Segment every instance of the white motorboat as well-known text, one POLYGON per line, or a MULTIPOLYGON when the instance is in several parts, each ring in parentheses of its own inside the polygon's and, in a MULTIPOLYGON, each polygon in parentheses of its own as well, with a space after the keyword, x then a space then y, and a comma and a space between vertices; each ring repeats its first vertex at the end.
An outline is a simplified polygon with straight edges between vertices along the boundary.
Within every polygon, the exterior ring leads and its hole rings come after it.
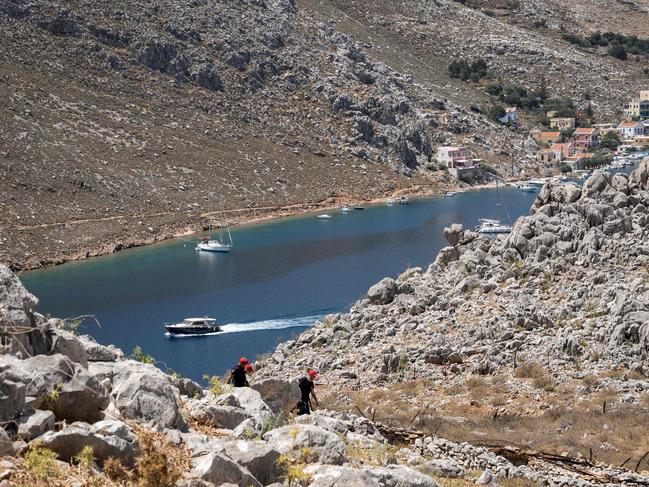
POLYGON ((537 186, 534 186, 528 183, 526 183, 519 186, 519 190, 526 192, 534 192, 538 189, 537 186))
MULTIPOLYGON (((200 251, 215 252, 226 253, 230 251, 233 246, 233 240, 229 228, 226 223, 221 211, 222 222, 219 225, 219 238, 212 238, 212 222, 210 221, 208 232, 208 237, 204 237, 199 240, 196 245, 195 250, 200 251), (227 243, 224 237, 224 227, 227 232, 228 239, 227 243)), ((212 213, 212 205, 211 205, 213 193, 209 192, 208 195, 208 212, 212 213)))
POLYGON ((347 205, 343 205, 341 208, 341 212, 344 213, 348 213, 352 210, 347 205))
POLYGON ((332 218, 332 216, 328 214, 320 214, 316 216, 317 219, 328 220, 332 218))
POLYGON ((503 224, 499 220, 495 219, 480 219, 480 224, 476 228, 476 233, 487 234, 492 234, 511 233, 512 229, 512 226, 503 224))
POLYGON ((449 191, 445 192, 444 191, 444 196, 447 197, 452 197, 456 196, 457 192, 449 191))
POLYGON ((222 330, 217 324, 215 319, 206 317, 202 318, 187 318, 180 323, 172 324, 166 324, 165 327, 167 331, 170 335, 195 335, 218 332, 222 330))
POLYGON ((392 198, 387 198, 386 201, 386 206, 393 206, 394 204, 394 199, 392 198))
POLYGON ((404 205, 408 204, 409 202, 409 200, 407 196, 400 196, 398 202, 399 204, 404 205))

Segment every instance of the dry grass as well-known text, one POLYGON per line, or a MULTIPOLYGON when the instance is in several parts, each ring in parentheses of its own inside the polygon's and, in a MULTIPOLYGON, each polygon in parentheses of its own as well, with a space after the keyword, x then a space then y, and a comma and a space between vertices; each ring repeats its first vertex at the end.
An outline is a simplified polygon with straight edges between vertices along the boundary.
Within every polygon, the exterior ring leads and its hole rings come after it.
MULTIPOLYGON (((576 386, 583 385, 582 381, 567 382, 557 386, 552 394, 541 393, 541 402, 535 399, 536 394, 516 385, 517 380, 526 382, 545 377, 547 372, 538 365, 523 367, 525 377, 514 379, 503 376, 495 376, 486 381, 469 379, 473 389, 459 385, 437 390, 433 395, 428 389, 405 396, 394 388, 387 387, 370 391, 333 390, 324 399, 327 408, 349 411, 358 415, 355 405, 364 411, 366 407, 375 408, 377 421, 416 429, 458 442, 466 441, 475 444, 508 444, 560 454, 565 452, 572 456, 588 457, 592 447, 594 460, 618 466, 628 458, 633 458, 627 465, 634 464, 649 448, 649 437, 646 433, 646 418, 649 413, 649 394, 645 394, 635 403, 620 403, 616 393, 605 389, 580 397, 575 395, 576 386), (482 401, 472 400, 472 392, 476 387, 485 389, 487 394, 482 401), (507 395, 492 390, 493 384, 498 385, 498 390, 510 391, 507 395), (602 408, 606 400, 606 413, 602 408), (507 404, 500 405, 507 398, 507 404)), ((640 467, 649 470, 649 458, 640 467)))
POLYGON ((553 391, 556 386, 556 381, 544 367, 537 363, 533 362, 523 362, 514 370, 514 376, 520 378, 525 378, 532 379, 532 385, 536 388, 549 392, 553 391))
POLYGON ((153 487, 172 487, 191 466, 189 453, 184 447, 172 445, 162 433, 157 433, 141 428, 137 428, 140 445, 140 452, 134 469, 125 468, 120 461, 110 458, 104 461, 103 472, 94 464, 91 450, 85 448, 75 458, 75 462, 70 464, 56 460, 56 454, 50 450, 38 445, 33 446, 22 458, 14 459, 18 469, 10 476, 10 485, 21 487, 63 487, 71 485, 79 485, 91 487, 113 487, 130 486, 153 487))

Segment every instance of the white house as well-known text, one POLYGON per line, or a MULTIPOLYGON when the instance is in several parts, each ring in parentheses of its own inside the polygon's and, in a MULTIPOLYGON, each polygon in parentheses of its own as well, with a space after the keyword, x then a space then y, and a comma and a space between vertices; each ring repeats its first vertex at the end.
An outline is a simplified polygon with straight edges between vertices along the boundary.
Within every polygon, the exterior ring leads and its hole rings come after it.
POLYGON ((518 121, 518 115, 517 108, 515 107, 509 107, 505 110, 506 112, 504 116, 499 118, 500 123, 514 123, 517 119, 518 121))
POLYGON ((437 148, 437 160, 445 164, 449 168, 468 167, 473 165, 473 160, 465 147, 445 146, 437 148))
POLYGON ((622 139, 631 139, 640 136, 644 135, 644 126, 642 123, 634 122, 624 122, 617 126, 617 129, 619 132, 622 139))

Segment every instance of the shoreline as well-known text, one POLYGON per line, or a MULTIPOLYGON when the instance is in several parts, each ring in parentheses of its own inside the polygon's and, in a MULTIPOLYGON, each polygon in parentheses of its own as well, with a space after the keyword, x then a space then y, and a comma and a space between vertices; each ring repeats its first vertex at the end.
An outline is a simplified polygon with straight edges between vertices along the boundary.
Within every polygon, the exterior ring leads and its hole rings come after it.
MULTIPOLYGON (((473 185, 462 185, 458 184, 440 185, 432 183, 426 185, 420 182, 408 187, 397 188, 390 193, 377 196, 370 199, 359 199, 340 197, 332 197, 318 202, 256 208, 237 208, 222 211, 227 217, 228 226, 234 227, 257 224, 339 208, 342 204, 355 205, 378 205, 390 197, 395 198, 403 195, 415 198, 429 198, 443 195, 447 191, 457 191, 474 192, 497 187, 495 183, 485 183, 473 185)), ((14 272, 23 272, 41 270, 69 263, 112 254, 129 249, 147 246, 177 238, 198 234, 207 230, 206 220, 209 216, 222 212, 206 212, 195 216, 200 220, 194 223, 179 222, 178 226, 167 231, 161 231, 147 238, 128 240, 117 238, 112 243, 103 243, 94 247, 81 249, 69 254, 64 254, 51 258, 43 258, 27 261, 22 265, 11 262, 6 263, 14 272)), ((19 228, 20 231, 35 228, 63 226, 101 221, 83 219, 80 220, 37 225, 19 228)), ((121 218, 120 216, 111 216, 101 220, 111 220, 121 218)))

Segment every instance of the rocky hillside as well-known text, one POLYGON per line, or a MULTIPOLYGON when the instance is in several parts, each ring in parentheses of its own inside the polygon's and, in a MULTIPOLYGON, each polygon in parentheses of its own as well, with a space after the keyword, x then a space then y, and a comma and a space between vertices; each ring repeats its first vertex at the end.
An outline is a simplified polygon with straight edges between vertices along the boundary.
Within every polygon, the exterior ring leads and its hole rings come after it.
POLYGON ((6 189, 0 197, 3 231, 0 260, 17 267, 31 267, 153 240, 203 224, 207 191, 216 191, 233 219, 271 213, 281 208, 323 202, 332 197, 371 198, 416 184, 437 184, 441 174, 427 170, 435 146, 442 142, 464 142, 463 133, 482 134, 476 143, 466 140, 477 154, 497 164, 499 151, 521 155, 521 137, 496 128, 480 115, 446 100, 433 87, 420 84, 406 71, 398 71, 370 56, 363 44, 321 22, 289 0, 226 2, 211 0, 191 2, 125 0, 105 3, 4 0, 0 1, 0 30, 6 39, 0 59, 0 81, 4 87, 0 107, 0 176, 6 189))
POLYGON ((649 233, 649 157, 631 175, 596 173, 581 186, 552 181, 542 189, 529 215, 518 219, 510 236, 491 239, 454 225, 444 231, 449 243, 427 269, 408 269, 397 279, 386 278, 377 284, 345 314, 331 315, 293 341, 280 345, 259 372, 266 377, 314 366, 324 375, 331 406, 341 410, 360 408, 369 417, 417 426, 459 440, 490 444, 511 443, 574 456, 593 458, 617 465, 641 461, 649 446, 640 426, 649 406, 649 285, 647 237, 649 233))
MULTIPOLYGON (((552 96, 569 95, 582 104, 587 96, 600 116, 619 111, 628 95, 642 85, 643 62, 624 62, 579 49, 560 39, 557 29, 534 29, 513 19, 527 14, 527 3, 521 1, 506 19, 472 6, 450 1, 364 2, 261 0, 234 2, 203 0, 189 2, 121 0, 109 3, 92 1, 0 0, 0 32, 5 40, 0 59, 0 179, 5 190, 0 195, 0 260, 15 269, 35 267, 113 251, 206 226, 206 192, 216 191, 234 221, 299 210, 341 199, 369 199, 402 189, 434 191, 449 188, 449 176, 430 163, 437 145, 461 144, 508 175, 536 171, 525 134, 497 126, 475 110, 493 103, 481 86, 449 78, 447 68, 451 59, 485 57, 493 77, 530 86, 539 85, 538 72, 543 72, 552 96)), ((536 2, 537 7, 556 12, 550 2, 536 2)), ((646 15, 640 7, 632 17, 643 23, 646 15)))
MULTIPOLYGON (((351 413, 322 410, 309 416, 293 417, 290 411, 299 393, 295 379, 253 377, 252 388, 231 389, 212 377, 209 391, 187 379, 165 373, 152 364, 128 359, 120 350, 71 333, 69 322, 45 317, 33 311, 37 302, 6 267, 0 267, 0 486, 138 485, 142 486, 243 487, 257 486, 364 487, 435 487, 447 485, 534 486, 647 485, 649 477, 569 457, 545 456, 510 448, 487 448, 396 428, 351 413)), ((392 292, 380 292, 382 302, 390 300, 392 292)))

